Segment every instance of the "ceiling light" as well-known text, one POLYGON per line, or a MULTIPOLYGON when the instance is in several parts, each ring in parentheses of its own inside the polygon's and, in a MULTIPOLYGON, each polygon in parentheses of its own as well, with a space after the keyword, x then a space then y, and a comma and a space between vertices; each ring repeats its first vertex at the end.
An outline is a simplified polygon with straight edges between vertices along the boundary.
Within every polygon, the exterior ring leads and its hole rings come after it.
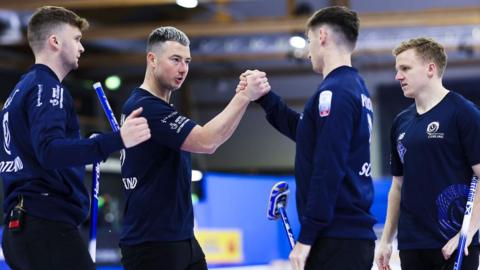
POLYGON ((178 5, 185 8, 195 8, 198 4, 198 0, 176 0, 177 5, 178 5))
POLYGON ((292 36, 289 40, 290 45, 295 48, 301 49, 305 48, 306 44, 306 40, 302 37, 298 36, 292 36))

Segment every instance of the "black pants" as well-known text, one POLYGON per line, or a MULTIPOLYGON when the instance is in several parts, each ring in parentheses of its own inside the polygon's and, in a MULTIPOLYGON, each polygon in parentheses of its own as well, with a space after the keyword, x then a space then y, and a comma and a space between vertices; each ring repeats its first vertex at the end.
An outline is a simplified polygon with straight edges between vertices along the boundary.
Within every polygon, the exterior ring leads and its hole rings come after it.
POLYGON ((345 239, 327 238, 320 238, 315 241, 312 247, 306 263, 305 269, 308 270, 328 269, 343 270, 371 270, 373 265, 375 244, 372 240, 345 239))
POLYGON ((204 254, 196 239, 193 238, 188 240, 172 242, 153 242, 130 246, 121 246, 122 256, 122 263, 125 270, 159 270, 163 269, 168 270, 208 270, 204 254))
POLYGON ((67 269, 72 270, 92 270, 96 268, 88 252, 86 244, 81 237, 79 231, 75 226, 64 223, 50 221, 26 215, 24 221, 22 230, 17 232, 12 232, 5 225, 3 235, 2 246, 6 262, 14 270, 63 270, 67 269))
MULTIPOLYGON (((457 253, 457 251, 453 253, 449 260, 445 260, 442 254, 441 249, 430 249, 426 250, 400 250, 400 254, 401 266, 402 270, 449 270, 453 269, 457 253)), ((469 255, 463 257, 462 265, 461 270, 477 270, 479 263, 479 248, 477 245, 476 247, 470 246, 469 249, 469 255)))

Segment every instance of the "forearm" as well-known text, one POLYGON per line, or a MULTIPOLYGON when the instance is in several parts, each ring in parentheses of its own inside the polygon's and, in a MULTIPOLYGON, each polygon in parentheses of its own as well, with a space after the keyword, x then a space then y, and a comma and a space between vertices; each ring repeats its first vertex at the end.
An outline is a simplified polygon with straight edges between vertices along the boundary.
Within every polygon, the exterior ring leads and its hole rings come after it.
POLYGON ((215 149, 228 140, 236 129, 247 108, 250 101, 247 97, 240 93, 237 93, 232 99, 225 109, 206 124, 202 128, 203 139, 209 141, 205 144, 210 144, 215 146, 215 149))
POLYGON ((401 192, 401 188, 403 177, 398 177, 394 176, 392 181, 392 185, 389 192, 387 214, 383 232, 381 239, 381 242, 388 243, 392 242, 397 231, 400 211, 401 192))
POLYGON ((46 141, 38 145, 37 157, 42 167, 49 169, 59 169, 72 166, 81 166, 100 161, 108 157, 108 155, 123 148, 123 144, 119 132, 114 133, 103 134, 94 139, 54 139, 50 141, 46 141))

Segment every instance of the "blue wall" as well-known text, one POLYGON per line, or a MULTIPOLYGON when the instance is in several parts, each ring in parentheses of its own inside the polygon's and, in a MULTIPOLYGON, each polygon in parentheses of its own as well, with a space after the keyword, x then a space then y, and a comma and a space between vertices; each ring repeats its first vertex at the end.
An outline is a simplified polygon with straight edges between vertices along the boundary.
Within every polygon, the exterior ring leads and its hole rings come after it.
MULTIPOLYGON (((243 236, 243 244, 244 264, 264 264, 279 258, 287 259, 290 250, 287 238, 280 220, 274 221, 267 220, 266 215, 268 196, 273 185, 279 181, 286 181, 290 187, 290 195, 287 208, 287 212, 295 235, 299 233, 300 226, 298 220, 295 201, 295 185, 293 176, 268 176, 246 175, 211 173, 207 173, 204 178, 204 189, 205 199, 195 206, 195 218, 199 228, 241 229, 243 236)), ((384 224, 387 204, 387 196, 391 181, 386 178, 374 181, 375 197, 372 211, 378 222, 384 224)))

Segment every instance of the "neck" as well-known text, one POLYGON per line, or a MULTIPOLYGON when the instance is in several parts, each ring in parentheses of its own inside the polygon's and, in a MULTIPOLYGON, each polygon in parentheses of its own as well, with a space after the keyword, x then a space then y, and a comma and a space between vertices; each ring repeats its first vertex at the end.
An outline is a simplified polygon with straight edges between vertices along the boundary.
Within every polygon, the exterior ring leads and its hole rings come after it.
POLYGON ((438 104, 447 95, 449 91, 444 87, 440 81, 433 83, 429 86, 419 91, 420 93, 415 97, 415 101, 417 113, 422 114, 428 111, 438 104))
POLYGON ((65 68, 63 64, 58 60, 58 58, 52 55, 46 54, 40 54, 35 56, 35 64, 42 64, 48 66, 56 75, 60 82, 61 82, 70 71, 69 69, 65 68))
POLYGON ((170 99, 171 94, 171 90, 165 90, 160 86, 151 73, 147 72, 145 76, 144 80, 140 88, 144 89, 149 92, 153 95, 163 100, 168 103, 170 99))
POLYGON ((351 61, 351 55, 352 54, 341 51, 335 50, 331 50, 331 52, 326 53, 326 56, 324 57, 323 64, 322 74, 324 78, 332 71, 337 68, 341 66, 352 66, 351 61))

